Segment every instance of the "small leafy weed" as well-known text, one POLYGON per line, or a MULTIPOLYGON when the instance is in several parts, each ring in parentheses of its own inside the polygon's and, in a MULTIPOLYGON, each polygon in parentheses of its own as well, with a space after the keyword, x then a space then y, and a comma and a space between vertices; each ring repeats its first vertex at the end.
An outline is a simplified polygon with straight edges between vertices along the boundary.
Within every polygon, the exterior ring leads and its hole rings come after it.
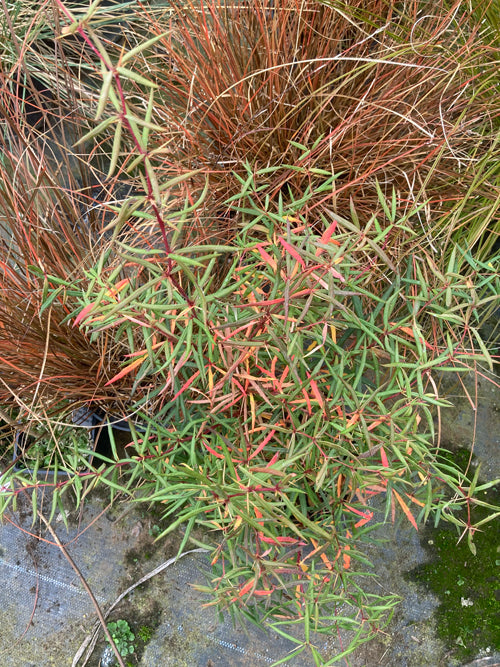
POLYGON ((134 642, 135 636, 132 632, 128 622, 123 619, 108 623, 108 629, 112 637, 121 656, 125 656, 133 654, 135 650, 134 642))

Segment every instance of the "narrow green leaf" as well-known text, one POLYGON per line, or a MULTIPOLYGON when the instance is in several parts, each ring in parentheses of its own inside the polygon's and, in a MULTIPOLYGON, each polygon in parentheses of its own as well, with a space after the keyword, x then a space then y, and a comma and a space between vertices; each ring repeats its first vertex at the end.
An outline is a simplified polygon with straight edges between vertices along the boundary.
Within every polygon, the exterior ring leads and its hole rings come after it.
POLYGON ((117 163, 120 152, 121 145, 122 127, 122 123, 123 122, 119 121, 116 126, 115 131, 112 149, 110 162, 108 170, 106 177, 108 180, 113 175, 116 168, 117 163))
POLYGON ((134 81, 142 85, 153 88, 158 88, 157 84, 156 84, 150 80, 134 71, 120 66, 118 66, 117 71, 120 75, 126 79, 134 81))
MULTIPOLYGON (((152 89, 149 94, 148 105, 146 110, 145 121, 150 125, 154 106, 154 90, 152 89)), ((142 139, 142 144, 146 149, 148 144, 149 134, 151 128, 146 124, 145 124, 143 128, 142 139)))
POLYGON ((109 97, 109 93, 113 79, 113 72, 109 70, 103 74, 103 83, 100 95, 97 109, 95 119, 97 121, 103 113, 104 109, 109 97))
POLYGON ((130 50, 125 53, 121 58, 121 63, 125 64, 134 57, 143 51, 148 49, 159 41, 171 33, 173 31, 169 30, 161 33, 139 44, 130 50))
POLYGON ((72 147, 76 147, 100 134, 102 132, 110 125, 115 122, 119 120, 115 115, 111 117, 107 118, 100 123, 94 128, 78 140, 72 147))

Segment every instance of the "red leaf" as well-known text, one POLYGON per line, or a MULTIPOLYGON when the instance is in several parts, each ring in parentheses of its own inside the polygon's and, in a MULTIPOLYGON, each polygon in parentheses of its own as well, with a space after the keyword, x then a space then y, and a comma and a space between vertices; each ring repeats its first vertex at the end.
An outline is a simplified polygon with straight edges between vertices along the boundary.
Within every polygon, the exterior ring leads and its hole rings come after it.
POLYGON ((92 304, 89 304, 83 308, 75 319, 74 324, 73 322, 73 327, 77 326, 92 310, 95 306, 95 303, 90 303, 92 304))
POLYGON ((276 463, 279 457, 279 453, 278 452, 274 454, 272 458, 268 463, 266 466, 266 468, 268 468, 274 465, 274 463, 276 463))
POLYGON ((240 590, 239 593, 239 597, 241 597, 247 593, 254 586, 255 578, 253 578, 247 582, 240 590))
POLYGON ((310 400, 305 388, 302 388, 302 392, 304 396, 307 406, 309 415, 312 415, 312 410, 310 400))
POLYGON ((263 249, 261 244, 257 244, 256 248, 264 261, 267 264, 275 271, 277 270, 277 264, 276 260, 272 257, 263 249))
POLYGON ((345 282, 345 278, 337 271, 331 267, 328 269, 331 274, 332 274, 334 278, 336 278, 342 282, 342 283, 345 282))
POLYGON ((220 459, 224 459, 224 456, 220 453, 219 453, 214 450, 203 440, 202 441, 203 444, 209 452, 215 456, 220 459))
POLYGON ((273 429, 271 431, 257 448, 251 455, 248 460, 250 460, 259 454, 265 446, 270 440, 272 438, 276 431, 277 430, 273 429))
POLYGON ((310 382, 312 392, 314 396, 323 410, 325 409, 323 395, 322 397, 321 392, 320 392, 316 381, 311 379, 310 382))
POLYGON ((401 507, 406 516, 415 529, 416 530, 418 531, 418 527, 416 522, 411 512, 406 504, 398 493, 393 489, 393 493, 401 507))
POLYGON ((389 465, 387 457, 385 451, 383 447, 381 447, 380 450, 382 463, 385 468, 389 468, 389 465))
POLYGON ((172 402, 188 388, 194 381, 198 376, 200 374, 200 370, 198 370, 189 378, 171 400, 172 402))
POLYGON ((280 242, 288 253, 298 261, 305 270, 305 262, 297 251, 297 250, 281 237, 279 239, 280 242))
POLYGON ((283 536, 271 537, 265 536, 260 532, 259 537, 262 542, 269 544, 297 544, 301 545, 306 543, 300 541, 297 539, 283 536))
POLYGON ((125 376, 133 370, 138 366, 141 365, 148 355, 146 354, 130 363, 125 367, 116 375, 103 386, 107 386, 119 380, 125 376))

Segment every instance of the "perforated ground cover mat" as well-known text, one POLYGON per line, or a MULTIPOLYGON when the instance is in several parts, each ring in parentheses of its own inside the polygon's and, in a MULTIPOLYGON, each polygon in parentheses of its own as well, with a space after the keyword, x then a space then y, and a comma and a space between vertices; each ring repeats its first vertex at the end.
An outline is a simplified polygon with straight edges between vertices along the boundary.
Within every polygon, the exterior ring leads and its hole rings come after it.
MULTIPOLYGON (((157 572, 125 596, 114 608, 108 620, 126 619, 135 636, 133 655, 128 656, 129 664, 145 667, 234 667, 270 665, 284 657, 295 647, 278 635, 269 635, 250 625, 244 630, 234 628, 228 617, 221 623, 213 608, 202 607, 206 599, 190 585, 203 582, 208 566, 207 557, 201 552, 192 553, 173 563, 180 536, 173 536, 155 543, 157 518, 138 506, 120 505, 115 509, 103 511, 103 502, 96 498, 87 505, 81 517, 74 515, 68 532, 60 520, 55 522, 55 530, 91 588, 103 613, 125 592, 150 573, 157 572)), ((21 667, 70 666, 86 638, 90 637, 96 624, 95 610, 79 578, 58 547, 43 540, 51 540, 51 536, 32 523, 27 502, 0 527, 0 667, 21 667), (29 534, 40 532, 41 540, 29 534)), ((403 523, 381 527, 378 537, 387 540, 369 554, 380 574, 380 580, 372 582, 375 588, 400 594, 403 600, 387 633, 361 648, 349 660, 334 664, 367 667, 378 665, 401 667, 458 665, 446 659, 447 648, 436 636, 433 615, 439 601, 419 585, 405 580, 404 573, 427 558, 417 534, 403 523)), ((117 663, 101 632, 88 663, 92 667, 110 667, 117 663)), ((340 648, 334 639, 329 646, 322 638, 318 645, 327 655, 340 648)), ((288 664, 307 667, 314 663, 302 654, 288 664)), ((494 654, 482 657, 477 667, 496 665, 494 654)))
MULTIPOLYGON (((103 511, 103 502, 97 498, 87 504, 82 515, 74 513, 68 531, 61 520, 55 522, 55 530, 90 587, 104 613, 121 594, 149 573, 159 571, 133 590, 116 606, 108 620, 126 619, 134 635, 134 654, 129 657, 130 664, 151 666, 176 665, 269 665, 286 655, 295 646, 277 635, 273 637, 252 626, 236 630, 228 618, 221 623, 214 609, 201 606, 207 600, 190 585, 205 583, 204 573, 208 571, 208 560, 202 552, 192 553, 173 563, 180 535, 155 543, 158 519, 137 506, 119 505, 117 509, 103 511)), ((9 515, 0 530, 0 617, 1 621, 0 662, 1 667, 71 666, 81 644, 91 634, 96 618, 95 609, 77 574, 44 528, 32 523, 30 505, 21 499, 18 511, 9 515)), ((101 634, 88 665, 115 665, 114 657, 101 634)), ((307 663, 302 659, 290 664, 303 665, 307 663)))

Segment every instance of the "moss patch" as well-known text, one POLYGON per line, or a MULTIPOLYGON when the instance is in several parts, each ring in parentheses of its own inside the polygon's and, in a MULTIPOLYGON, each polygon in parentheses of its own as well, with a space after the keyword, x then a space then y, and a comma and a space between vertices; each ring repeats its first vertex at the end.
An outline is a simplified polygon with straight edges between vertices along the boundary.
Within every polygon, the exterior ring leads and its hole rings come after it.
MULTIPOLYGON (((448 647, 453 658, 459 662, 470 659, 479 654, 481 650, 500 650, 500 548, 497 524, 495 520, 485 524, 474 535, 474 541, 477 551, 475 556, 470 552, 465 535, 460 542, 457 528, 448 524, 441 524, 436 528, 428 524, 422 533, 421 542, 431 561, 414 568, 406 577, 424 585, 439 598, 440 604, 436 612, 436 626, 438 635, 448 647)), ((500 493, 497 487, 481 493, 479 499, 500 506, 500 493)), ((475 505, 471 511, 471 522, 477 523, 491 512, 475 505)), ((465 466, 471 453, 466 450, 460 450, 454 454, 454 461, 463 461, 465 466)))

